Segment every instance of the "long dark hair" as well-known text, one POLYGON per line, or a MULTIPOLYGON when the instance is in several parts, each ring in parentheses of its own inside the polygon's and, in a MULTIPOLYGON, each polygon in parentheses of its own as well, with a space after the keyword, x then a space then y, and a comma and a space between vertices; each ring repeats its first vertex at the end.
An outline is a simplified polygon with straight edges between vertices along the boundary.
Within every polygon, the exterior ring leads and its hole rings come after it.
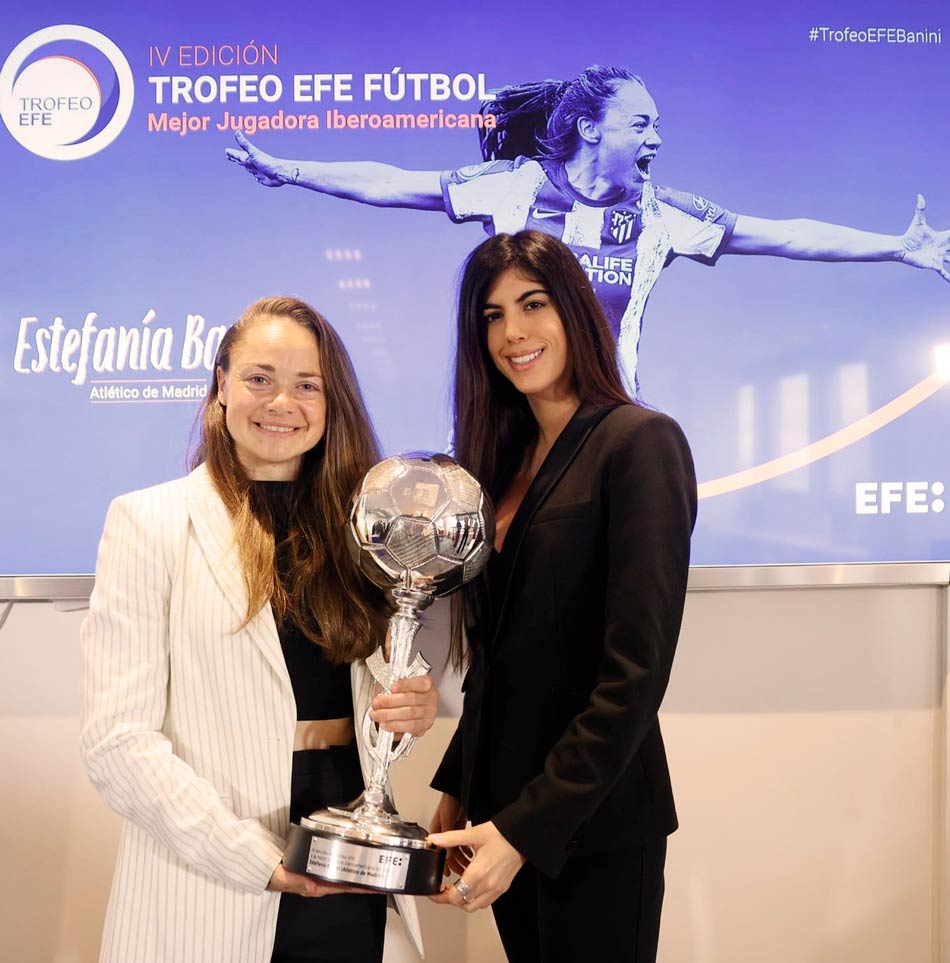
POLYGON ((346 551, 344 536, 349 496, 368 469, 379 460, 379 447, 347 352, 334 328, 308 304, 291 297, 270 297, 254 302, 222 337, 201 418, 200 441, 192 459, 192 468, 204 463, 232 519, 248 600, 243 626, 265 605, 272 602, 279 616, 293 621, 309 640, 322 646, 332 661, 346 662, 369 655, 385 638, 385 603, 381 594, 362 578, 346 551), (320 442, 305 454, 289 495, 291 526, 286 542, 280 547, 292 560, 286 586, 276 577, 274 523, 266 493, 249 478, 240 463, 218 396, 217 367, 228 373, 234 349, 254 324, 277 317, 291 320, 313 333, 319 349, 326 402, 326 430, 320 442))
POLYGON ((582 116, 601 121, 609 101, 623 83, 631 81, 645 86, 639 77, 624 67, 591 65, 570 81, 549 80, 505 87, 493 93, 493 99, 482 104, 481 113, 495 115, 495 127, 479 129, 480 146, 484 160, 513 159, 519 156, 543 156, 558 161, 567 160, 576 152, 579 138, 577 123, 582 116))
MULTIPOLYGON (((486 240, 472 252, 465 263, 459 288, 454 395, 455 459, 476 476, 494 501, 499 501, 521 467, 526 451, 537 437, 538 427, 527 400, 498 370, 488 354, 484 307, 489 294, 504 271, 514 268, 545 287, 562 321, 572 364, 572 390, 581 404, 612 406, 631 403, 618 369, 616 346, 597 296, 580 264, 567 246, 553 236, 537 231, 522 231, 514 235, 498 234, 486 240)), ((456 668, 464 663, 461 631, 464 610, 467 614, 476 603, 477 585, 453 600, 451 659, 456 668)))

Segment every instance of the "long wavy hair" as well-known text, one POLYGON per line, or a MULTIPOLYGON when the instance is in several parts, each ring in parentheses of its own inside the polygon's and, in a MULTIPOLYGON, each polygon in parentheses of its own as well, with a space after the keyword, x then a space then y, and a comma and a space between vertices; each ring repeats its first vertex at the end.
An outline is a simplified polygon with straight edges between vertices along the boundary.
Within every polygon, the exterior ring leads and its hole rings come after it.
POLYGON ((640 77, 624 67, 591 65, 570 81, 548 80, 504 87, 493 93, 493 98, 480 107, 482 115, 493 114, 496 126, 479 128, 480 147, 484 160, 513 159, 519 156, 541 156, 563 163, 577 152, 579 136, 577 122, 582 116, 600 122, 610 101, 623 83, 631 81, 645 86, 640 77))
MULTIPOLYGON (((560 316, 571 361, 573 392, 581 404, 612 406, 634 403, 626 393, 618 367, 616 345, 600 303, 582 267, 567 246, 553 236, 537 231, 522 231, 513 235, 499 234, 484 241, 467 258, 459 286, 454 391, 455 456, 461 465, 474 474, 497 504, 523 465, 526 453, 538 436, 538 426, 525 396, 500 373, 489 355, 484 309, 488 296, 504 271, 515 269, 543 286, 560 316)), ((453 598, 451 660, 458 669, 465 663, 461 624, 478 611, 480 586, 479 582, 453 598)))
POLYGON ((279 618, 293 621, 308 639, 322 647, 331 661, 341 663, 368 656, 384 639, 387 604, 381 592, 364 579, 347 553, 344 535, 349 497, 367 470, 379 460, 379 446, 349 357, 336 331, 318 312, 302 301, 288 297, 271 297, 254 302, 225 333, 217 352, 212 379, 200 419, 200 437, 190 467, 204 464, 232 519, 248 601, 242 628, 268 603, 272 603, 279 618), (326 402, 326 429, 320 442, 303 456, 300 469, 289 491, 290 530, 284 543, 275 546, 274 520, 266 493, 244 471, 225 421, 225 411, 218 396, 217 369, 228 373, 233 352, 253 325, 275 317, 291 320, 312 333, 319 349, 326 402), (278 550, 291 560, 286 585, 278 578, 276 564, 278 550))

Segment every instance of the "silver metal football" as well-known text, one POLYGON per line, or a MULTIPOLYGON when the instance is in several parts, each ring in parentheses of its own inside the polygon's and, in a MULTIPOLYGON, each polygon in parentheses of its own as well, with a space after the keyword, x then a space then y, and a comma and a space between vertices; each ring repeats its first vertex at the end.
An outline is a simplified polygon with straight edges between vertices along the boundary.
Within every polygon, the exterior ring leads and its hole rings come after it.
POLYGON ((478 574, 489 556, 494 538, 494 510, 475 478, 448 456, 440 453, 412 452, 385 459, 368 472, 353 497, 350 515, 350 549, 359 567, 370 580, 384 589, 405 588, 434 597, 447 595, 478 574))

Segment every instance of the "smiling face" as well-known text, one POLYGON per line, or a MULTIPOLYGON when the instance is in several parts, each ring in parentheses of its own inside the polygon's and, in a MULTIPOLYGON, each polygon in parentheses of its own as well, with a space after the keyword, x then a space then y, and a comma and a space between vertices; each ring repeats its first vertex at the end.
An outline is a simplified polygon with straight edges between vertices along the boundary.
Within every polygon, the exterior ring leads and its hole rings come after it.
POLYGON ((543 283, 513 267, 505 270, 488 293, 483 311, 486 328, 486 343, 491 359, 501 374, 511 382, 516 389, 529 397, 547 400, 560 400, 573 395, 573 370, 568 342, 561 317, 543 283))
POLYGON ((238 460, 250 478, 258 480, 292 480, 296 475, 303 456, 322 439, 326 425, 326 401, 319 348, 313 332, 291 319, 277 317, 265 317, 251 323, 232 349, 228 371, 217 368, 218 397, 225 410, 226 427, 234 442, 238 460))
POLYGON ((598 122, 591 122, 588 132, 582 135, 587 141, 594 135, 599 170, 619 186, 628 189, 640 189, 644 182, 651 180, 651 164, 662 142, 658 132, 658 112, 655 102, 643 86, 633 81, 625 81, 607 103, 602 120, 598 122))

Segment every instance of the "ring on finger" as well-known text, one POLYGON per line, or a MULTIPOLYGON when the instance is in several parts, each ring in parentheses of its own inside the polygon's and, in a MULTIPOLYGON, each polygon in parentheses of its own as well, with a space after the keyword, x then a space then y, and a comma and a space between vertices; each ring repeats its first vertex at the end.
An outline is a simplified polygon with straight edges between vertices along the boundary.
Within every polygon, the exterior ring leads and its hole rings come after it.
POLYGON ((467 904, 467 903, 471 902, 470 890, 469 886, 461 877, 454 882, 454 887, 459 894, 463 902, 467 904))

